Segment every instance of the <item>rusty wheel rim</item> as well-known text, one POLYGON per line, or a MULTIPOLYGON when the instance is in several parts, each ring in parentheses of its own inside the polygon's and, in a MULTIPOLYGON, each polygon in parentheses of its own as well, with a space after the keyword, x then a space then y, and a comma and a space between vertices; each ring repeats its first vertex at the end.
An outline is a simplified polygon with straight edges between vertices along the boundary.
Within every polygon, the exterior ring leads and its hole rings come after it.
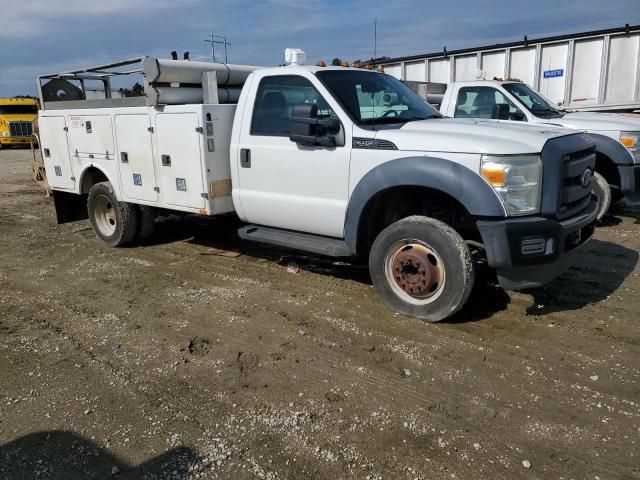
POLYGON ((94 201, 94 216, 97 228, 103 236, 110 237, 115 232, 117 223, 117 215, 114 206, 109 198, 103 195, 98 195, 94 201))
POLYGON ((420 240, 411 239, 398 242, 389 249, 385 259, 385 272, 388 283, 396 294, 405 301, 417 305, 425 305, 433 302, 443 293, 446 277, 446 273, 443 261, 436 251, 428 245, 420 240))

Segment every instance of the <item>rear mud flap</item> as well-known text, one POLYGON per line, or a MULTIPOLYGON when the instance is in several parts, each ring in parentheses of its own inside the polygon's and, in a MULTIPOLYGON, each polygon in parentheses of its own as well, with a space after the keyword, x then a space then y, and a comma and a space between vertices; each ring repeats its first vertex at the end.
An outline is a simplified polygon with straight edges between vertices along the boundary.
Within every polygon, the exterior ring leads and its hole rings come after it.
POLYGON ((87 202, 87 194, 81 195, 55 190, 53 192, 53 196, 57 219, 57 223, 61 224, 88 219, 87 202))

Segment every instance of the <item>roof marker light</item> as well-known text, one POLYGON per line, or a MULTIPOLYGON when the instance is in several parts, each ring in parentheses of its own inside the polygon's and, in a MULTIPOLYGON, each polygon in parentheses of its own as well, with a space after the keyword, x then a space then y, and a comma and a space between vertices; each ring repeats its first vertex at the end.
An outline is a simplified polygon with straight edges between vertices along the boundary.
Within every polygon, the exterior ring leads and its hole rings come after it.
POLYGON ((300 49, 292 48, 285 48, 285 63, 288 65, 306 65, 306 52, 300 49))

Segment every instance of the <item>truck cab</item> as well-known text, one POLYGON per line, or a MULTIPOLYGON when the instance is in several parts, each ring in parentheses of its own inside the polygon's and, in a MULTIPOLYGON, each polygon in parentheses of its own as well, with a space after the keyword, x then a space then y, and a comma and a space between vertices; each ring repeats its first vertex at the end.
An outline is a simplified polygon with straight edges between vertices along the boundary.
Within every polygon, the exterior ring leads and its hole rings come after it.
MULTIPOLYGON (((177 211, 201 215, 236 214, 244 224, 237 233, 243 239, 337 257, 367 260, 372 281, 384 302, 397 313, 438 322, 454 314, 464 305, 475 283, 475 263, 482 257, 496 271, 501 286, 512 289, 531 288, 547 283, 567 269, 576 253, 593 235, 598 203, 590 184, 595 163, 595 143, 589 135, 567 129, 498 123, 491 120, 446 118, 400 81, 382 73, 352 68, 299 65, 264 68, 151 59, 145 57, 144 64, 146 98, 120 99, 46 101, 41 115, 42 149, 60 222, 88 217, 99 239, 113 247, 144 239, 156 212, 177 211), (202 89, 193 86, 202 74, 202 89)), ((105 74, 108 65, 84 71, 41 77, 43 93, 59 90, 61 80, 105 74)))
POLYGON ((36 131, 34 127, 38 116, 38 107, 36 99, 28 98, 0 98, 0 148, 11 146, 29 145, 33 141, 32 134, 36 131))
POLYGON ((606 213, 611 203, 623 199, 630 205, 640 205, 640 115, 627 114, 584 112, 573 112, 559 108, 523 82, 510 80, 478 80, 476 81, 456 82, 449 85, 441 103, 440 110, 444 115, 457 118, 475 118, 558 126, 588 132, 596 143, 596 171, 594 189, 600 198, 601 202, 598 218, 601 219, 606 213))
POLYGON ((506 288, 529 288, 548 282, 567 266, 567 259, 592 235, 597 205, 589 183, 595 160, 595 142, 587 135, 565 129, 496 124, 492 121, 445 118, 394 77, 364 70, 335 67, 292 66, 283 68, 256 70, 247 80, 238 104, 231 143, 233 198, 238 216, 250 225, 239 232, 243 238, 267 241, 274 230, 311 233, 342 245, 334 250, 368 257, 372 279, 383 297, 394 310, 427 319, 442 318, 455 310, 442 290, 445 276, 457 290, 455 304, 467 295, 468 278, 453 266, 446 274, 451 257, 468 258, 469 245, 478 244, 506 288), (459 247, 462 256, 452 253, 459 247))

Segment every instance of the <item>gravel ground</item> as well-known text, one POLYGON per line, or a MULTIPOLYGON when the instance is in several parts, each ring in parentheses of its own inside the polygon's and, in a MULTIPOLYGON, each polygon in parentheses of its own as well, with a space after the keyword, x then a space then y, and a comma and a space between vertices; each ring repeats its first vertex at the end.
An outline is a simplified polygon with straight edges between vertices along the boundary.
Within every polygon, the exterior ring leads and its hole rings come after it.
POLYGON ((638 251, 640 247, 640 211, 617 209, 580 255, 574 268, 546 287, 530 292, 505 292, 490 284, 478 284, 467 307, 448 323, 427 324, 386 311, 363 268, 237 241, 233 220, 192 218, 161 224, 158 233, 145 245, 113 250, 100 245, 86 222, 56 226, 52 203, 30 179, 29 150, 0 151, 0 479, 334 479, 347 478, 370 479, 640 479, 640 319, 638 251))

